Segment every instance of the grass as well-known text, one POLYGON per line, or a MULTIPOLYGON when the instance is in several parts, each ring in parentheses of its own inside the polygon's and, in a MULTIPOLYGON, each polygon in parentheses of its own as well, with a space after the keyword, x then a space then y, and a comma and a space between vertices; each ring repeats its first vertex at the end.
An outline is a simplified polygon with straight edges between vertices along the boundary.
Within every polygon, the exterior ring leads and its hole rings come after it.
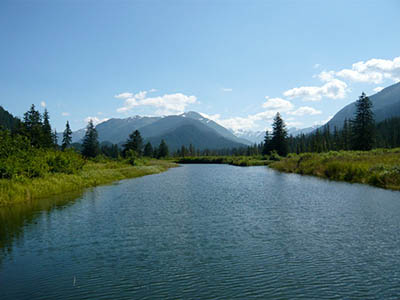
POLYGON ((369 151, 333 151, 325 153, 307 153, 296 155, 291 154, 286 158, 281 159, 280 161, 272 162, 269 166, 274 169, 284 172, 303 174, 316 176, 333 180, 367 184, 387 189, 400 190, 400 148, 394 149, 377 149, 369 151))
POLYGON ((7 205, 24 202, 36 199, 48 197, 64 193, 82 190, 85 188, 92 187, 104 184, 108 184, 119 180, 143 176, 162 172, 177 165, 173 163, 159 160, 152 160, 143 163, 138 166, 134 166, 121 162, 89 162, 84 166, 82 170, 75 174, 65 174, 61 173, 49 174, 43 177, 31 179, 24 178, 14 179, 13 180, 5 179, 0 179, 0 205, 7 205))
POLYGON ((271 162, 260 156, 251 156, 253 157, 245 156, 200 156, 198 157, 189 157, 179 158, 175 160, 177 163, 188 164, 226 164, 238 166, 258 166, 267 165, 271 162))

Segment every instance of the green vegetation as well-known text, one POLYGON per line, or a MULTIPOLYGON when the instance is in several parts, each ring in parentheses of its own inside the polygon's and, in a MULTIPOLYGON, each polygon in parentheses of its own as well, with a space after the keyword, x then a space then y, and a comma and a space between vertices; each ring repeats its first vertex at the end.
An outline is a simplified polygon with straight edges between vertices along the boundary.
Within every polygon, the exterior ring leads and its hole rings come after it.
POLYGON ((288 157, 272 163, 269 166, 279 171, 316 176, 333 180, 345 181, 355 183, 363 183, 379 187, 391 189, 400 190, 400 148, 394 149, 377 149, 369 151, 332 151, 324 153, 316 153, 290 154, 288 157))
POLYGON ((142 160, 134 166, 125 162, 98 159, 98 162, 94 161, 87 161, 81 170, 71 173, 44 173, 42 176, 33 178, 22 176, 17 179, 10 180, 8 179, 0 179, 0 205, 7 205, 42 198, 73 191, 79 191, 85 188, 111 183, 115 181, 163 172, 176 165, 171 162, 156 160, 142 160))
MULTIPOLYGON (((162 172, 173 166, 173 163, 141 158, 137 151, 129 149, 126 156, 122 159, 116 145, 106 146, 100 149, 97 136, 97 132, 91 120, 88 125, 82 147, 82 154, 78 153, 71 145, 71 132, 68 121, 63 138, 63 145, 60 150, 52 131, 49 119, 49 114, 46 109, 42 117, 33 104, 29 111, 24 114, 24 120, 18 123, 18 127, 11 130, 0 130, 0 205, 13 204, 72 191, 79 191, 85 188, 113 182, 118 180, 162 172)), ((8 121, 11 120, 8 115, 4 113, 8 121)))

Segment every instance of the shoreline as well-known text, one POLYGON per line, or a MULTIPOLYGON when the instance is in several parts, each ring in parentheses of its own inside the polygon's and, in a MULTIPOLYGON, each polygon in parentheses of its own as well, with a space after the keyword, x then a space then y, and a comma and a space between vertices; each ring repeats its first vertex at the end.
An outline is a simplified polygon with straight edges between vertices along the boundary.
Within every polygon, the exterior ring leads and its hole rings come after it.
POLYGON ((177 164, 167 161, 153 160, 141 166, 133 166, 120 162, 92 163, 87 164, 82 170, 76 174, 64 174, 60 173, 50 174, 41 178, 13 180, 4 179, 0 180, 0 206, 7 206, 31 201, 54 196, 70 192, 80 191, 92 187, 109 184, 122 180, 145 176, 164 172, 173 167, 177 167, 177 164))

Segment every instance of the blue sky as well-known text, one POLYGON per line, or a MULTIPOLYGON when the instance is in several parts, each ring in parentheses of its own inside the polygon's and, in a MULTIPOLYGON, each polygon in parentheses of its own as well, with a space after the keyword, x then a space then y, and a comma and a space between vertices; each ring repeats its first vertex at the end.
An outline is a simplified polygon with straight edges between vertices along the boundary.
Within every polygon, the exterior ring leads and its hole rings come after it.
POLYGON ((193 1, 4 1, 0 2, 1 61, 0 66, 0 105, 15 115, 22 116, 32 103, 43 109, 44 105, 49 110, 53 126, 62 131, 68 119, 74 131, 84 127, 89 117, 99 121, 114 117, 122 118, 134 115, 176 114, 185 111, 193 110, 209 116, 223 125, 238 130, 262 130, 270 126, 273 115, 279 110, 290 127, 304 128, 325 121, 345 105, 356 100, 362 91, 371 94, 400 80, 400 17, 400 1, 193 1))

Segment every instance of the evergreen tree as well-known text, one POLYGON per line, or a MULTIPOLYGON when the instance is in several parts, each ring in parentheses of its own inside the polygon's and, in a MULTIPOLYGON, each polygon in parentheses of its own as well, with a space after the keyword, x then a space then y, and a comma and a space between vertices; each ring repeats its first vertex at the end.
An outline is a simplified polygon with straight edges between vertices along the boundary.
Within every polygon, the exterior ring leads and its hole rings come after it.
POLYGON ((146 146, 145 144, 143 155, 146 157, 152 157, 153 155, 153 148, 150 142, 148 142, 147 144, 146 142, 146 146))
POLYGON ((265 134, 264 141, 264 145, 262 153, 264 155, 270 155, 272 150, 273 150, 272 143, 272 138, 268 130, 267 130, 265 134))
POLYGON ((123 151, 125 154, 128 150, 132 150, 136 152, 138 156, 142 156, 143 140, 139 131, 137 130, 134 131, 134 132, 130 134, 128 139, 124 145, 124 149, 123 151))
POLYGON ((40 112, 35 109, 35 105, 33 104, 32 103, 30 110, 25 113, 24 116, 24 125, 23 132, 28 138, 33 146, 38 147, 40 147, 42 142, 42 137, 43 133, 42 126, 42 118, 40 112))
POLYGON ((95 157, 97 156, 99 152, 99 148, 98 135, 97 130, 96 130, 92 120, 90 120, 87 126, 85 136, 83 140, 82 149, 82 155, 86 157, 95 157))
POLYGON ((276 151, 281 156, 286 156, 288 152, 287 132, 285 124, 278 111, 274 119, 273 126, 273 130, 271 142, 272 144, 272 149, 276 151))
POLYGON ((62 146, 62 150, 64 150, 69 147, 72 141, 72 129, 71 131, 69 123, 67 120, 65 131, 64 129, 63 135, 62 146))
POLYGON ((162 139, 158 149, 158 156, 157 154, 158 158, 160 158, 167 157, 169 154, 169 150, 167 145, 163 139, 162 139))
POLYGON ((371 150, 374 144, 374 129, 375 123, 373 114, 372 109, 372 103, 363 91, 363 93, 356 102, 356 109, 355 118, 351 121, 352 127, 352 148, 355 150, 371 150))
POLYGON ((42 147, 49 148, 53 147, 54 146, 53 142, 53 138, 52 129, 51 129, 49 113, 48 112, 46 108, 43 115, 42 135, 42 144, 41 142, 42 147))

